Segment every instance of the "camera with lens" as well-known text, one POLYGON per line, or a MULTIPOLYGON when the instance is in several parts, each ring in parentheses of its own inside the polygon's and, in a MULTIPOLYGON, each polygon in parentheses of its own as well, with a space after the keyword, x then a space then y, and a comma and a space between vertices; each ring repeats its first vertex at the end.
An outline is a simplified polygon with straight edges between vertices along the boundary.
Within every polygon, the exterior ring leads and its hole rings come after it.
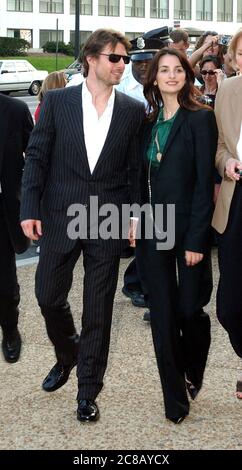
POLYGON ((228 46, 232 37, 233 36, 227 35, 223 35, 219 36, 217 43, 219 45, 228 46))
POLYGON ((240 177, 241 180, 242 176, 242 169, 236 168, 235 170, 235 174, 236 172, 240 177))
POLYGON ((197 96, 196 100, 197 98, 197 102, 198 101, 203 104, 211 106, 213 102, 213 100, 208 96, 204 94, 200 96, 197 96))

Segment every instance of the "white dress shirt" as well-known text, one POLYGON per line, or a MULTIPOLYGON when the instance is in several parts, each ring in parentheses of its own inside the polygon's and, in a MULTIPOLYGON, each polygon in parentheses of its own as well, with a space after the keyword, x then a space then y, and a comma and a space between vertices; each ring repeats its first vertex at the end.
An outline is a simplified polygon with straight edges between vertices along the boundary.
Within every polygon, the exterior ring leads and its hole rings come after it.
POLYGON ((79 85, 80 84, 85 80, 83 74, 79 72, 77 73, 72 75, 71 79, 69 81, 66 85, 66 87, 75 86, 79 85))
POLYGON ((118 91, 122 92, 129 96, 134 98, 142 102, 147 106, 147 101, 143 93, 143 85, 138 82, 134 77, 131 69, 130 72, 121 80, 120 84, 115 87, 118 91))
POLYGON ((99 117, 96 109, 92 102, 92 96, 88 89, 86 85, 86 79, 83 83, 82 92, 83 125, 85 143, 90 171, 92 173, 95 167, 105 142, 109 129, 112 117, 114 105, 115 93, 114 88, 108 100, 107 105, 102 115, 99 117))

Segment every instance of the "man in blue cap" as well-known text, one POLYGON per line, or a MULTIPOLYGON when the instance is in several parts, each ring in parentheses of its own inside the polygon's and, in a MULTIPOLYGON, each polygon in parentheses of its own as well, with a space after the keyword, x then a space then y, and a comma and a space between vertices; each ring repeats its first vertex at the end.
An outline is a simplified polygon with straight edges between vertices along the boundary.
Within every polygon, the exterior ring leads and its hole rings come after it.
MULTIPOLYGON (((131 56, 131 68, 129 73, 125 75, 122 81, 117 87, 118 90, 142 102, 147 105, 146 99, 143 94, 143 86, 146 73, 149 64, 156 53, 162 48, 168 46, 170 41, 168 27, 162 27, 147 32, 131 41, 132 47, 129 52, 131 56)), ((124 275, 124 285, 122 289, 123 294, 131 299, 133 305, 137 307, 148 307, 147 297, 145 290, 145 282, 142 268, 142 264, 137 255, 131 262, 127 268, 124 275)), ((149 320, 149 312, 145 312, 144 320, 149 320)))

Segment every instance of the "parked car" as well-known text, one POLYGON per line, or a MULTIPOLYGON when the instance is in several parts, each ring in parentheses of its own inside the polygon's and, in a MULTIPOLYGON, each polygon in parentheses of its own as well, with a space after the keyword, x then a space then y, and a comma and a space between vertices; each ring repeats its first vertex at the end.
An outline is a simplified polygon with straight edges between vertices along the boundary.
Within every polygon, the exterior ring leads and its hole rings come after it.
POLYGON ((27 90, 30 95, 38 95, 43 81, 48 75, 48 71, 37 70, 31 63, 26 60, 19 59, 13 60, 10 59, 6 60, 0 59, 0 91, 8 93, 14 91, 27 90))
POLYGON ((72 76, 80 72, 82 72, 82 65, 77 58, 76 60, 65 69, 64 68, 64 72, 68 81, 70 80, 72 76))

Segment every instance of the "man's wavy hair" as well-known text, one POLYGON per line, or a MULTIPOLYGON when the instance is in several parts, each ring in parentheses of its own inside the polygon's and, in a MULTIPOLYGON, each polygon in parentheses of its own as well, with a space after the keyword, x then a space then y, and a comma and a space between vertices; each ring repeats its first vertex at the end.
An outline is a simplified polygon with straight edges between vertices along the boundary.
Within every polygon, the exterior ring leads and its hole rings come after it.
POLYGON ((97 58, 103 50, 108 44, 111 44, 113 52, 117 44, 121 44, 125 47, 127 54, 131 46, 131 45, 127 38, 121 33, 117 31, 110 29, 99 29, 94 31, 87 40, 83 48, 82 55, 82 61, 84 70, 83 74, 85 78, 88 76, 89 65, 87 59, 88 56, 92 56, 97 58))
POLYGON ((164 56, 169 55, 177 57, 181 65, 185 72, 186 76, 185 84, 178 94, 178 102, 181 108, 195 111, 202 108, 208 108, 200 103, 195 99, 202 94, 199 91, 194 85, 195 77, 194 72, 188 60, 184 54, 176 49, 168 48, 164 48, 159 51, 156 54, 149 65, 144 86, 144 95, 148 102, 148 119, 152 121, 156 120, 162 103, 163 105, 162 96, 158 86, 153 84, 156 80, 160 58, 164 56))

